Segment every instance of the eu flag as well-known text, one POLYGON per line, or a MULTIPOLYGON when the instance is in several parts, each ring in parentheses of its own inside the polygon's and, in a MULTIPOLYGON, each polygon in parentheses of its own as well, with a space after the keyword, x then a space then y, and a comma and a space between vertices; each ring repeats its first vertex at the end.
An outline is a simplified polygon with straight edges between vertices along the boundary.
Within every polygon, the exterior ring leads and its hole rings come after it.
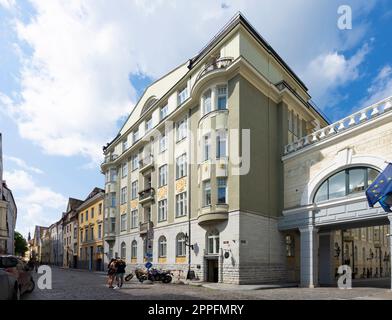
POLYGON ((391 208, 392 204, 392 163, 389 163, 385 170, 378 175, 374 182, 370 185, 366 191, 366 195, 369 204, 372 208, 378 201, 385 212, 392 212, 391 208))

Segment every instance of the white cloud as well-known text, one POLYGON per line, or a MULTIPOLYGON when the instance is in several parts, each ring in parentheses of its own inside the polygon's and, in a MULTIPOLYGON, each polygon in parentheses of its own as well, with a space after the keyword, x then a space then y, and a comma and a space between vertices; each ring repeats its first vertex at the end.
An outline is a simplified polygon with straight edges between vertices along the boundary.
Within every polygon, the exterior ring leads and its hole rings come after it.
POLYGON ((16 5, 15 0, 0 0, 0 6, 2 6, 6 9, 11 9, 16 5))
MULTIPOLYGON (((340 52, 355 47, 363 38, 367 25, 357 22, 373 8, 375 1, 345 1, 353 7, 356 23, 352 32, 342 32, 336 27, 338 0, 320 2, 304 0, 293 1, 289 0, 281 1, 278 8, 275 0, 247 2, 243 0, 235 0, 222 2, 214 1, 166 1, 118 0, 114 5, 102 0, 63 1, 55 0, 47 1, 31 0, 37 14, 28 22, 23 22, 15 16, 15 30, 21 43, 27 43, 32 49, 32 55, 26 54, 21 60, 20 80, 21 90, 17 98, 0 95, 0 101, 17 123, 21 136, 36 143, 48 154, 69 156, 84 155, 96 161, 101 159, 101 146, 115 136, 117 120, 129 113, 135 101, 135 89, 129 82, 129 74, 143 73, 153 77, 160 77, 170 69, 192 57, 228 20, 238 10, 244 12, 249 20, 293 68, 299 75, 311 80, 317 75, 309 61, 316 65, 321 62, 323 66, 334 65, 327 78, 329 86, 325 88, 322 81, 306 82, 311 90, 321 97, 335 85, 331 79, 338 79, 337 85, 342 82, 341 70, 356 71, 354 60, 345 58, 340 52)), ((19 44, 19 51, 23 52, 23 47, 19 44)))
POLYGON ((366 98, 362 102, 363 107, 368 106, 372 104, 388 97, 392 96, 392 65, 385 65, 379 72, 373 80, 371 85, 368 89, 368 94, 366 98))
POLYGON ((304 74, 308 82, 312 84, 313 91, 323 105, 334 105, 338 101, 334 101, 331 99, 336 99, 336 93, 334 90, 339 87, 347 84, 359 78, 359 67, 364 61, 367 54, 369 53, 370 49, 368 44, 364 44, 352 57, 348 58, 343 54, 341 54, 336 51, 322 54, 310 62, 304 74))
POLYGON ((4 159, 15 163, 19 168, 32 172, 38 174, 43 174, 43 171, 40 169, 33 166, 28 165, 25 161, 19 158, 11 156, 4 155, 4 159))
POLYGON ((33 231, 35 225, 42 225, 47 226, 58 220, 62 213, 66 208, 67 199, 63 195, 52 190, 48 187, 37 184, 29 173, 23 170, 4 171, 4 179, 13 192, 17 206, 18 211, 17 224, 16 229, 26 236, 29 231, 33 231))

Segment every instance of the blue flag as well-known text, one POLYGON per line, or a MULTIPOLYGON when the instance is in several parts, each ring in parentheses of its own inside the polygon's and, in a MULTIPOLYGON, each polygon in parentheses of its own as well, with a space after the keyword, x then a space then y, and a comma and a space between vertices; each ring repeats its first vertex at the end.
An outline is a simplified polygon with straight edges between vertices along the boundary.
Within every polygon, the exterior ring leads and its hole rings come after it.
POLYGON ((392 212, 391 208, 392 204, 392 163, 389 163, 385 170, 378 175, 374 182, 370 185, 366 191, 366 195, 369 204, 372 208, 378 201, 385 212, 392 212))

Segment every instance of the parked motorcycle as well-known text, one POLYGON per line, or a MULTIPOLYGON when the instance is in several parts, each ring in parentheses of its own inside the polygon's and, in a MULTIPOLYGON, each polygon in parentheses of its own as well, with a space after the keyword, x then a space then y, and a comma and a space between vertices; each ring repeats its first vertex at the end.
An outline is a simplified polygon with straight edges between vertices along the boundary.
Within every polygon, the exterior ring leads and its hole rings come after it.
POLYGON ((162 281, 162 283, 170 283, 172 280, 172 276, 170 271, 164 270, 160 270, 152 268, 151 268, 148 273, 148 279, 152 281, 162 281))
POLYGON ((160 281, 163 283, 170 283, 172 280, 172 275, 170 271, 166 271, 160 270, 153 268, 146 270, 140 269, 142 268, 138 268, 135 270, 135 274, 138 280, 142 283, 146 280, 149 280, 153 282, 156 281, 160 281))

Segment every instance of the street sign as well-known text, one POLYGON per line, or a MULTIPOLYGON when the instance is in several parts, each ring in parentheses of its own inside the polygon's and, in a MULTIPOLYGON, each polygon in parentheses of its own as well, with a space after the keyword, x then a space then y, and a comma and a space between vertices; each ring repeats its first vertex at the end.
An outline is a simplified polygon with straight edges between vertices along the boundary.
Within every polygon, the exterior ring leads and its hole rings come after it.
POLYGON ((146 268, 149 269, 152 267, 152 263, 151 262, 147 262, 145 265, 146 268))

